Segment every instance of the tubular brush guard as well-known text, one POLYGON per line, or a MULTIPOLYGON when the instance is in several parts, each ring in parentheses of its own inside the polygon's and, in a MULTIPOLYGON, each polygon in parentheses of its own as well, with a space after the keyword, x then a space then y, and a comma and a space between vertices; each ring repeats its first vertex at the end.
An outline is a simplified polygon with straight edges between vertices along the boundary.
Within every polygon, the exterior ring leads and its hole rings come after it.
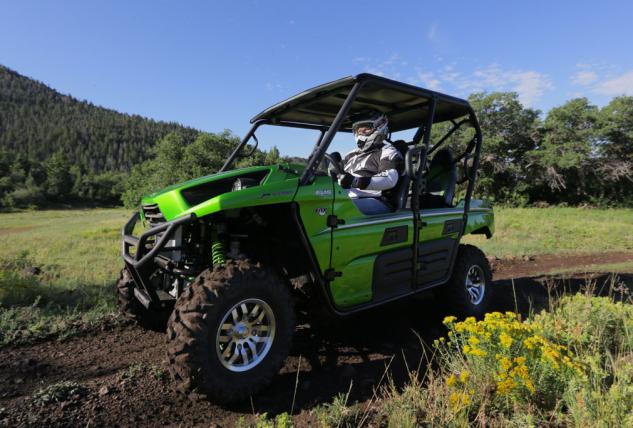
POLYGON ((133 236, 133 231, 136 224, 140 218, 140 212, 135 212, 122 229, 122 255, 127 268, 132 276, 137 286, 134 291, 137 298, 145 307, 149 307, 153 303, 158 302, 159 298, 149 279, 150 274, 155 270, 154 258, 165 246, 169 241, 173 233, 180 225, 191 222, 196 220, 196 215, 192 213, 169 222, 166 222, 147 230, 138 237, 133 236), (146 248, 148 239, 162 233, 162 235, 151 249, 146 248), (136 247, 136 252, 133 256, 130 252, 132 247, 136 247))

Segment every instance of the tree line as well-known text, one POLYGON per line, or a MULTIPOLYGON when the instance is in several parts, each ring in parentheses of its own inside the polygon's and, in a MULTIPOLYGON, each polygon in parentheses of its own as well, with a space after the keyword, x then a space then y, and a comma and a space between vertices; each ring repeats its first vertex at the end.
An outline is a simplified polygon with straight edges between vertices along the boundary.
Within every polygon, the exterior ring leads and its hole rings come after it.
POLYGON ((478 116, 483 133, 483 148, 477 187, 478 193, 498 203, 517 205, 561 204, 578 205, 583 204, 605 206, 633 206, 633 96, 622 96, 614 98, 601 109, 589 102, 587 98, 576 98, 550 110, 543 120, 538 110, 523 107, 519 101, 517 93, 477 93, 468 98, 478 116))
MULTIPOLYGON (((43 207, 62 204, 118 205, 135 206, 143 195, 170 184, 217 171, 240 139, 229 132, 205 133, 173 123, 159 122, 98 107, 62 94, 0 65, 0 208, 43 207)), ((633 206, 633 97, 617 97, 600 109, 585 98, 576 98, 550 110, 544 117, 538 110, 523 107, 516 93, 508 92, 474 93, 469 100, 478 116, 484 137, 476 194, 498 203, 520 206, 550 204, 617 206, 633 206)), ((282 158, 274 147, 268 152, 256 150, 251 157, 241 160, 236 166, 274 163, 292 158, 282 158)))

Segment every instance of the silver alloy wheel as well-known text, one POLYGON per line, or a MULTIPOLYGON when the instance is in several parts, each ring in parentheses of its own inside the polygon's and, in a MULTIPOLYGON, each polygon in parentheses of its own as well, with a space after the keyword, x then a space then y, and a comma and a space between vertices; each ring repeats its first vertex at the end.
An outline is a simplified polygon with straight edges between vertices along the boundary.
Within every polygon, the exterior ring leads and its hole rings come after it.
POLYGON ((468 291, 470 300, 472 304, 477 305, 483 300, 485 293, 486 281, 483 269, 477 265, 472 265, 469 269, 467 273, 465 282, 466 290, 468 291))
POLYGON ((223 366, 232 372, 244 372, 256 366, 265 358, 271 347, 274 339, 276 323, 274 313, 267 303, 259 299, 250 298, 239 302, 227 311, 221 322, 216 335, 216 351, 219 359, 223 366))

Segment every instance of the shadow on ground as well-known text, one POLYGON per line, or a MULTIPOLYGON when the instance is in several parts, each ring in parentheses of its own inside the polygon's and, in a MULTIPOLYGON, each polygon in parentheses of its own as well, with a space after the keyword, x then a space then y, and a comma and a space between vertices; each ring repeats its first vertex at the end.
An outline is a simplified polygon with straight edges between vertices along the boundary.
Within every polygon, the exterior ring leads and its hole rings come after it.
MULTIPOLYGON (((254 398, 253 404, 256 411, 272 414, 290 411, 297 380, 297 371, 300 356, 301 362, 296 391, 294 411, 309 409, 320 403, 330 402, 335 395, 349 393, 349 402, 370 400, 377 386, 386 384, 385 371, 389 366, 389 379, 400 388, 409 380, 411 370, 424 371, 424 347, 428 355, 431 342, 447 333, 442 322, 445 314, 430 294, 425 296, 400 301, 378 309, 368 311, 337 323, 334 328, 322 333, 303 325, 297 333, 294 346, 285 368, 263 395, 254 398)), ((587 290, 587 283, 595 295, 610 295, 619 299, 625 298, 633 288, 633 274, 589 274, 582 276, 557 277, 522 277, 494 282, 495 302, 492 309, 500 311, 517 311, 526 316, 530 313, 548 309, 550 300, 563 294, 587 290)), ((235 406, 230 410, 250 413, 253 409, 248 405, 235 406)))

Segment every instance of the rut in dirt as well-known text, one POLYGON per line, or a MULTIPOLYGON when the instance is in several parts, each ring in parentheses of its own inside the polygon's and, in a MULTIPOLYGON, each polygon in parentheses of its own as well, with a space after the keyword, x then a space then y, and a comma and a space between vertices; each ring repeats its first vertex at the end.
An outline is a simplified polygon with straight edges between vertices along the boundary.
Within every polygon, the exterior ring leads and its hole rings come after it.
MULTIPOLYGON (((366 402, 372 399, 377 388, 388 380, 399 386, 406 384, 412 370, 424 371, 423 343, 429 344, 446 332, 441 322, 445 315, 433 299, 423 297, 405 300, 343 320, 327 332, 316 332, 305 322, 298 327, 293 347, 281 370, 268 388, 248 402, 228 407, 219 406, 207 401, 193 401, 172 391, 167 372, 164 335, 130 325, 70 339, 64 342, 48 341, 26 346, 8 347, 0 351, 0 410, 0 426, 39 425, 126 425, 149 426, 171 424, 193 425, 214 422, 224 426, 234 424, 239 417, 264 412, 272 415, 293 410, 299 419, 307 417, 314 406, 331 402, 335 394, 350 394, 349 401, 366 402), (42 388, 63 381, 77 382, 83 389, 59 402, 40 403, 33 400, 33 395, 42 388)), ((505 279, 496 281, 494 286, 503 292, 497 292, 496 309, 526 311, 547 308, 549 295, 546 278, 523 275, 533 261, 515 261, 508 264, 496 263, 497 270, 505 279)), ((585 276, 581 275, 556 282, 559 292, 578 290, 585 282, 585 276)), ((611 276, 604 274, 592 278, 598 286, 612 283, 611 276)), ((621 274, 618 281, 633 289, 633 274, 621 274)))

